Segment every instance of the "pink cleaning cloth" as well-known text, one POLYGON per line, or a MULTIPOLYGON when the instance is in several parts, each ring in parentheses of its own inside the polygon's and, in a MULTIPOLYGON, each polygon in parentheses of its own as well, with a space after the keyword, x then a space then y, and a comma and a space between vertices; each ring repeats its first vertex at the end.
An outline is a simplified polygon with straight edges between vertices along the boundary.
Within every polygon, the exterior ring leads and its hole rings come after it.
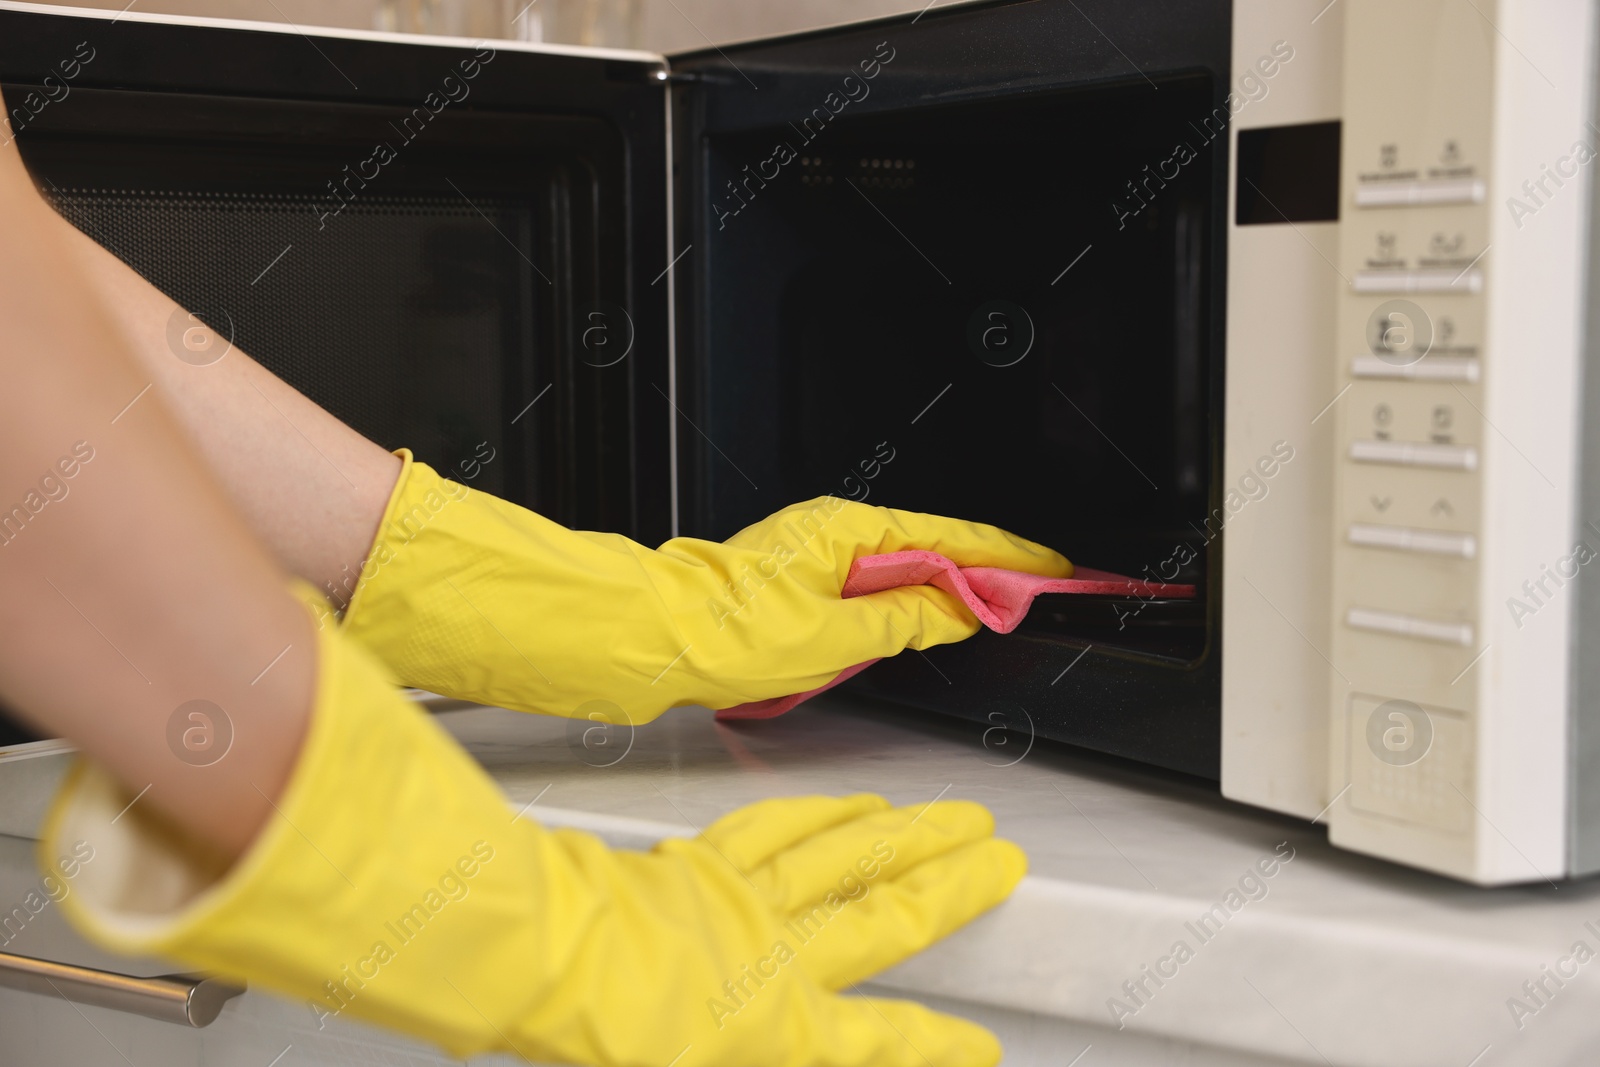
MULTIPOLYGON (((1072 578, 1049 578, 1017 571, 987 567, 960 567, 947 557, 931 551, 909 550, 860 558, 853 563, 840 595, 846 599, 903 586, 931 584, 961 598, 987 628, 1003 634, 1012 632, 1025 617, 1035 597, 1042 593, 1058 593, 1187 599, 1197 595, 1194 585, 1152 582, 1077 566, 1072 578)), ((826 684, 803 693, 747 703, 716 712, 718 721, 772 718, 782 714, 815 695, 837 685, 875 663, 876 658, 847 668, 826 684)))

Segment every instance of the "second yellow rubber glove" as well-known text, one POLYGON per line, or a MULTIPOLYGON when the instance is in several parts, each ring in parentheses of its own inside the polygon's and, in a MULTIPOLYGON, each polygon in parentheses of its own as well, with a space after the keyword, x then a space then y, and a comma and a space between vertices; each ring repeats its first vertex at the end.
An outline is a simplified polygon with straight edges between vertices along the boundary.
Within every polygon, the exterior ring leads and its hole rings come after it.
POLYGON ((898 588, 848 600, 839 596, 853 561, 862 556, 917 548, 941 553, 963 566, 992 566, 1063 578, 1073 571, 1065 557, 992 526, 822 497, 780 512, 721 543, 678 537, 652 550, 619 535, 572 531, 519 506, 450 482, 402 451, 405 466, 345 617, 345 631, 372 650, 407 685, 491 705, 569 716, 597 697, 615 703, 631 723, 646 723, 671 706, 696 703, 717 709, 810 690, 863 661, 964 639, 978 630, 978 621, 959 599, 931 586, 898 588))
POLYGON ((320 633, 316 703, 303 750, 266 826, 231 869, 194 847, 106 775, 85 764, 71 774, 45 824, 41 855, 53 858, 67 842, 86 841, 95 851, 62 907, 85 934, 115 951, 160 956, 304 1000, 320 1024, 347 1015, 418 1035, 461 1057, 488 1050, 513 1051, 532 1061, 652 1067, 993 1067, 1000 1046, 983 1028, 909 1003, 835 994, 934 942, 1007 897, 1026 864, 1016 846, 993 838, 990 814, 974 803, 948 802, 898 809, 871 795, 766 800, 728 815, 695 838, 668 840, 647 853, 613 850, 586 833, 546 830, 515 814, 487 776, 431 719, 401 697, 369 657, 330 626, 320 633))

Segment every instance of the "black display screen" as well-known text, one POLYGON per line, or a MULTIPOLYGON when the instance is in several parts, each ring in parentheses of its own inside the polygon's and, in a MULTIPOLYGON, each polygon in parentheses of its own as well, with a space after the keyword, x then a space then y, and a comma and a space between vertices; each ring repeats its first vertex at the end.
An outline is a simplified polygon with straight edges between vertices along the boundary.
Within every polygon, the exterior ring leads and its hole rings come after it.
POLYGON ((1341 123, 1335 121, 1240 130, 1238 138, 1235 223, 1240 226, 1282 223, 1338 221, 1339 214, 1339 176, 1341 123))

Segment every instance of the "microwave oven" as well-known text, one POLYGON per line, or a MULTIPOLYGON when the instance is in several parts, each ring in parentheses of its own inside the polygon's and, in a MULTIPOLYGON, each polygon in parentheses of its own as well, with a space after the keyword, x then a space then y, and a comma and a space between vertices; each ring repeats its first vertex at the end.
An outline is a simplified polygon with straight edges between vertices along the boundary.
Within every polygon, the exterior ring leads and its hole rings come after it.
POLYGON ((1554 879, 1600 870, 1600 671, 1582 643, 1600 628, 1600 498, 1589 311, 1594 11, 1575 0, 996 0, 677 55, 355 32, 0 3, 0 64, 9 128, 57 209, 210 326, 370 437, 575 527, 620 531, 651 544, 679 533, 719 539, 790 502, 822 494, 996 523, 1102 569, 1198 586, 1195 600, 1042 597, 1021 629, 885 661, 848 683, 856 691, 1218 780, 1226 797, 1325 823, 1335 844, 1484 884, 1554 879))

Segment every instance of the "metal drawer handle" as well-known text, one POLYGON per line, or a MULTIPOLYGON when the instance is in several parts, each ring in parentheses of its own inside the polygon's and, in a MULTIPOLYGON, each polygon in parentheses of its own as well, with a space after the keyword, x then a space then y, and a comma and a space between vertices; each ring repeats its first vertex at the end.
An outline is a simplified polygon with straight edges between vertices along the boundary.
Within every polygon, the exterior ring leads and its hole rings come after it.
POLYGON ((242 993, 244 989, 215 978, 187 975, 171 975, 141 978, 79 966, 63 964, 0 952, 0 986, 49 995, 59 994, 73 1001, 117 1010, 197 1028, 207 1026, 216 1019, 226 1001, 242 993))

